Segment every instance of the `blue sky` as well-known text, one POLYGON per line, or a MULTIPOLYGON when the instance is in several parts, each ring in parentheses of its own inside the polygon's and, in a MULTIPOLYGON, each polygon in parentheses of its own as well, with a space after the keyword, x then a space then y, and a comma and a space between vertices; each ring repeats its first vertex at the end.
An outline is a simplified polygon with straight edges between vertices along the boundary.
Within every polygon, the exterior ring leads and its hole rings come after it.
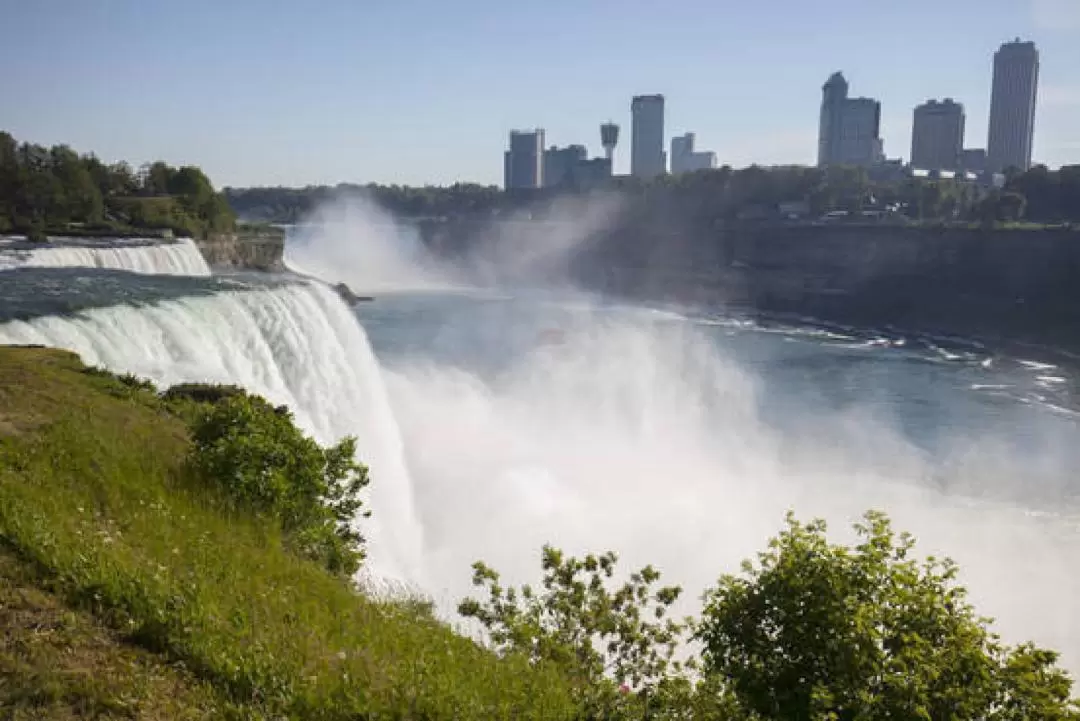
POLYGON ((888 156, 909 156, 912 106, 930 97, 952 96, 966 105, 968 147, 985 146, 993 50, 1016 35, 1036 42, 1042 55, 1035 158, 1052 166, 1080 162, 1080 0, 675 0, 548 0, 544 2, 397 0, 0 0, 0 67, 0 126, 20 138, 48 144, 64 142, 107 159, 200 164, 219 185, 358 182, 445 183, 460 180, 500 183, 506 132, 514 127, 545 127, 549 144, 585 143, 599 155, 598 123, 609 118, 623 125, 623 144, 617 152, 617 171, 628 168, 629 102, 633 94, 659 92, 667 95, 667 135, 695 130, 700 148, 715 150, 723 164, 814 162, 820 86, 833 70, 843 70, 854 94, 879 98, 883 105, 883 135, 888 156))

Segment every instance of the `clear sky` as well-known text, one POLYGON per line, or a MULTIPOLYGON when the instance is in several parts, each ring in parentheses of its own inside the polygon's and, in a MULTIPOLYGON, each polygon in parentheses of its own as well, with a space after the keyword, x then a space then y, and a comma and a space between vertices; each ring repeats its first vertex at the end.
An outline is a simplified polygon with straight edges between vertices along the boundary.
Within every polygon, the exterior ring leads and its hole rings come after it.
POLYGON ((880 98, 887 155, 909 157, 912 108, 926 98, 952 96, 967 107, 967 147, 985 147, 993 50, 1016 36, 1036 41, 1042 57, 1034 159, 1052 166, 1080 162, 1080 0, 549 0, 542 2, 487 0, 0 0, 0 126, 19 138, 47 144, 65 142, 110 161, 126 159, 135 164, 158 158, 203 166, 218 186, 352 182, 447 183, 460 179, 499 184, 508 129, 544 126, 549 145, 582 142, 599 155, 598 123, 611 118, 624 127, 615 170, 627 170, 630 96, 658 92, 667 95, 667 135, 695 130, 699 149, 712 149, 728 165, 814 162, 820 86, 832 71, 843 70, 854 94, 880 98))

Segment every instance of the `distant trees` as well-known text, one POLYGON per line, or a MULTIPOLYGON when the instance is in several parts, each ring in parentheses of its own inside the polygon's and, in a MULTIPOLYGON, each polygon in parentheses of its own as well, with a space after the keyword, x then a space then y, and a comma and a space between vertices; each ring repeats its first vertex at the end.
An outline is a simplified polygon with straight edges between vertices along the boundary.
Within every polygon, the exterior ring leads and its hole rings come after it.
POLYGON ((263 187, 240 189, 226 188, 224 194, 232 209, 243 218, 256 221, 287 222, 298 222, 324 202, 345 194, 361 194, 367 196, 384 209, 401 217, 414 218, 427 218, 469 214, 485 214, 497 209, 510 207, 518 203, 518 199, 512 198, 496 187, 469 183, 457 183, 446 187, 430 186, 418 187, 370 184, 366 185, 342 184, 335 186, 311 186, 303 188, 263 187))
POLYGON ((0 232, 18 231, 41 237, 45 232, 70 230, 74 225, 88 230, 115 231, 147 229, 170 229, 179 234, 201 236, 210 231, 232 229, 235 216, 222 195, 216 192, 206 175, 193 165, 176 169, 160 161, 147 165, 137 175, 126 162, 106 165, 93 155, 80 155, 64 144, 50 148, 30 143, 19 144, 9 133, 0 132, 0 232))
MULTIPOLYGON (((815 218, 835 209, 852 213, 889 208, 898 219, 915 221, 1006 222, 1024 219, 1038 223, 1080 222, 1080 166, 1066 166, 1055 172, 1039 165, 1026 172, 1008 173, 1006 187, 999 192, 965 181, 948 178, 883 177, 856 166, 832 166, 824 168, 798 166, 762 167, 753 165, 742 169, 723 168, 660 177, 646 182, 630 176, 613 177, 609 189, 633 199, 635 213, 645 215, 677 211, 678 217, 703 227, 741 220, 781 217, 780 203, 803 202, 815 218)), ((496 187, 471 184, 446 186, 352 185, 299 187, 227 188, 224 194, 234 211, 247 219, 278 222, 297 222, 327 200, 343 193, 361 193, 399 217, 422 218, 483 215, 541 206, 566 190, 541 189, 530 193, 507 193, 496 187)))
MULTIPOLYGON (((1042 165, 1036 165, 1026 172, 1010 175, 1005 186, 1005 191, 1022 197, 1026 201, 1022 204, 1023 216, 1030 221, 1047 223, 1070 222, 1080 222, 1080 165, 1064 166, 1057 171, 1052 171, 1042 165)), ((1010 208, 1015 209, 1017 201, 1010 201, 1010 208)))
POLYGON ((977 209, 978 219, 987 225, 999 222, 1018 222, 1026 216, 1027 200, 1023 194, 1013 191, 994 190, 985 196, 980 202, 977 209))
POLYGON ((680 593, 677 587, 654 588, 660 573, 649 567, 630 575, 623 585, 614 584, 614 554, 574 559, 546 546, 542 557, 543 579, 541 588, 500 586, 498 574, 481 563, 474 565, 474 584, 488 589, 487 601, 464 600, 460 612, 483 623, 495 651, 559 669, 576 685, 582 719, 711 719, 727 721, 871 721, 875 719, 952 719, 959 721, 1080 720, 1069 676, 1057 666, 1058 653, 1028 644, 1006 647, 967 601, 966 590, 957 583, 958 567, 948 559, 916 558, 912 536, 895 532, 885 515, 870 511, 855 527, 859 540, 852 547, 828 542, 824 521, 801 523, 789 515, 786 527, 753 562, 745 561, 739 575, 726 575, 706 594, 704 609, 698 619, 671 620, 670 608, 680 593), (676 662, 675 646, 693 638, 701 657, 685 647, 686 661, 676 662))

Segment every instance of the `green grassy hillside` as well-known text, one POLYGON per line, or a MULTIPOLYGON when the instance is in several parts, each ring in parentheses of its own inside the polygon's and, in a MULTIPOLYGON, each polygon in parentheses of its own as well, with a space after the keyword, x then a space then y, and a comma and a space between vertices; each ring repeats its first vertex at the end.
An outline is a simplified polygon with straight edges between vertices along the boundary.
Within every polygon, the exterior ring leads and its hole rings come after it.
POLYGON ((0 716, 19 718, 73 718, 540 719, 570 718, 572 705, 561 677, 493 655, 434 619, 423 603, 372 601, 317 565, 289 552, 277 522, 235 509, 197 479, 186 461, 192 444, 182 415, 143 384, 85 368, 73 354, 48 349, 0 347, 0 619, 6 634, 0 648, 0 716))

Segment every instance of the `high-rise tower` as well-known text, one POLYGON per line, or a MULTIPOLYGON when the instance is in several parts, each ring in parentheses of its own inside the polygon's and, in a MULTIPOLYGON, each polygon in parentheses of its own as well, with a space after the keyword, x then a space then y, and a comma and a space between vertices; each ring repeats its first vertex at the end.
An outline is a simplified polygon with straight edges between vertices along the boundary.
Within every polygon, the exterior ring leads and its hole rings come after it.
POLYGON ((929 170, 957 170, 962 161, 965 122, 964 105, 955 102, 949 97, 942 102, 931 100, 916 107, 913 114, 912 144, 910 162, 913 167, 929 170))
POLYGON ((1039 66, 1039 54, 1033 42, 1022 42, 1018 38, 1013 42, 1003 44, 994 56, 993 81, 987 147, 987 169, 992 172, 1000 172, 1012 166, 1025 172, 1031 165, 1035 113, 1039 66))
POLYGON ((883 162, 883 149, 880 134, 880 103, 872 98, 860 97, 854 98, 848 97, 848 84, 840 71, 831 75, 822 88, 822 100, 819 125, 818 166, 837 164, 868 166, 883 162))
POLYGON ((647 179, 666 173, 666 154, 664 150, 664 95, 651 95, 635 96, 632 100, 631 108, 632 116, 631 175, 647 179))
POLYGON ((506 190, 542 188, 543 182, 544 130, 539 128, 532 131, 511 130, 509 137, 509 148, 504 154, 504 186, 506 190))

